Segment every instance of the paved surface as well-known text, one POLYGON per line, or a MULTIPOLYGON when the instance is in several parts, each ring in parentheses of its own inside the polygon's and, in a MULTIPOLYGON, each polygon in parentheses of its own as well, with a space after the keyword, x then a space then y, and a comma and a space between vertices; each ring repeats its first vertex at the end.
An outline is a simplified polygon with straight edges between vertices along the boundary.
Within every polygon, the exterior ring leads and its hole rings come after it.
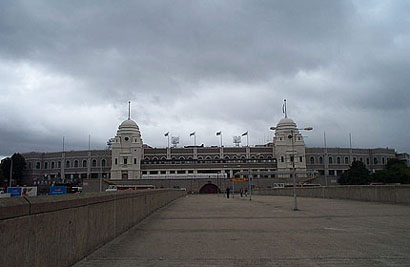
POLYGON ((254 266, 410 266, 410 206, 340 200, 299 198, 299 211, 292 211, 293 199, 289 197, 254 196, 252 202, 238 197, 227 199, 221 196, 211 195, 191 195, 176 201, 152 215, 130 230, 75 265, 78 266, 254 266))

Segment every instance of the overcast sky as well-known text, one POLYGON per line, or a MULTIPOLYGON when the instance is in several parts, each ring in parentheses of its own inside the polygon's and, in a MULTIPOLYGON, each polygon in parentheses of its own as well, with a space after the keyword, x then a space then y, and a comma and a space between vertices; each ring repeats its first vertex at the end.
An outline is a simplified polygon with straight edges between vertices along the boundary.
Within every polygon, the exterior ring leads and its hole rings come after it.
POLYGON ((118 125, 127 118, 128 100, 132 101, 132 117, 139 125, 144 143, 156 147, 167 146, 166 131, 181 138, 181 145, 190 145, 194 142, 188 133, 196 131, 197 144, 218 145, 219 140, 215 133, 221 129, 225 146, 232 145, 232 136, 248 131, 250 145, 261 144, 273 137, 268 128, 275 125, 282 117, 282 100, 287 98, 289 116, 301 127, 313 126, 314 130, 305 134, 307 146, 323 146, 323 132, 326 131, 328 146, 348 147, 351 132, 354 147, 391 147, 400 152, 410 152, 410 1, 271 1, 96 1, 28 1, 6 0, 0 2, 0 155, 5 156, 17 152, 40 151, 61 151, 63 135, 67 150, 88 149, 88 135, 93 149, 104 148, 107 140, 115 135, 118 125))

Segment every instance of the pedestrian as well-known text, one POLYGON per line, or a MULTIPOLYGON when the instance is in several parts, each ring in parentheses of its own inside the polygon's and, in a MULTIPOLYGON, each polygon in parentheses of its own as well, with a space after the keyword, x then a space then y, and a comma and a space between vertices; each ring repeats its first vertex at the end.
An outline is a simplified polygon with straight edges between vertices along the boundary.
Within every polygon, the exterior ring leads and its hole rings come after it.
POLYGON ((246 189, 245 187, 245 197, 247 197, 248 191, 247 187, 246 189))
POLYGON ((240 192, 240 196, 243 197, 243 189, 241 187, 240 192))
POLYGON ((227 198, 229 198, 230 193, 230 189, 228 186, 226 189, 227 198))

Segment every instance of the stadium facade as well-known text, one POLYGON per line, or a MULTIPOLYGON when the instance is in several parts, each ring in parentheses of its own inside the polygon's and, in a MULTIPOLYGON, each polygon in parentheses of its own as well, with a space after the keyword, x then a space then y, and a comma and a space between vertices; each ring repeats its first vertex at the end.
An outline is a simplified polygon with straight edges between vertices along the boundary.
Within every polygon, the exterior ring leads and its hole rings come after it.
POLYGON ((189 188, 193 191, 199 191, 207 184, 212 184, 221 190, 230 182, 229 178, 240 177, 251 177, 253 186, 267 188, 290 183, 290 178, 295 175, 298 183, 316 183, 332 185, 337 183, 337 177, 347 170, 353 161, 362 161, 371 172, 382 169, 390 158, 408 158, 408 154, 397 154, 395 150, 390 148, 375 148, 371 149, 355 148, 336 148, 306 147, 302 136, 296 124, 292 119, 285 117, 274 127, 275 133, 272 142, 262 145, 237 147, 195 146, 156 148, 143 144, 139 128, 135 121, 128 119, 121 123, 112 142, 112 149, 100 150, 70 151, 41 153, 37 152, 23 153, 27 163, 27 167, 25 180, 36 184, 103 179, 112 183, 133 184, 153 184, 159 187, 182 187, 189 188))

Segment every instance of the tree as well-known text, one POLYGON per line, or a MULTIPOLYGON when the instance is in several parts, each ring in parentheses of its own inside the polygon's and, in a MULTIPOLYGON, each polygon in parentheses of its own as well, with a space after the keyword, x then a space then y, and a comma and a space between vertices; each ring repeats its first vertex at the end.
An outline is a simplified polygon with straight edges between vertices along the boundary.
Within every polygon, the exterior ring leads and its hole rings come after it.
POLYGON ((340 185, 363 185, 370 184, 371 180, 370 172, 369 171, 362 162, 358 161, 354 161, 348 170, 342 174, 338 181, 340 185))
POLYGON ((16 182, 16 184, 20 184, 22 180, 23 176, 23 173, 26 167, 26 162, 24 157, 18 153, 14 153, 10 159, 10 157, 6 158, 1 161, 0 168, 2 172, 5 179, 5 180, 9 181, 10 178, 10 174, 11 158, 13 163, 12 168, 12 174, 13 178, 16 182))
POLYGON ((386 169, 378 171, 377 171, 372 175, 372 179, 374 182, 387 183, 396 183, 409 184, 410 182, 410 168, 406 166, 407 165, 403 162, 397 159, 391 159, 387 162, 386 167, 386 169))

